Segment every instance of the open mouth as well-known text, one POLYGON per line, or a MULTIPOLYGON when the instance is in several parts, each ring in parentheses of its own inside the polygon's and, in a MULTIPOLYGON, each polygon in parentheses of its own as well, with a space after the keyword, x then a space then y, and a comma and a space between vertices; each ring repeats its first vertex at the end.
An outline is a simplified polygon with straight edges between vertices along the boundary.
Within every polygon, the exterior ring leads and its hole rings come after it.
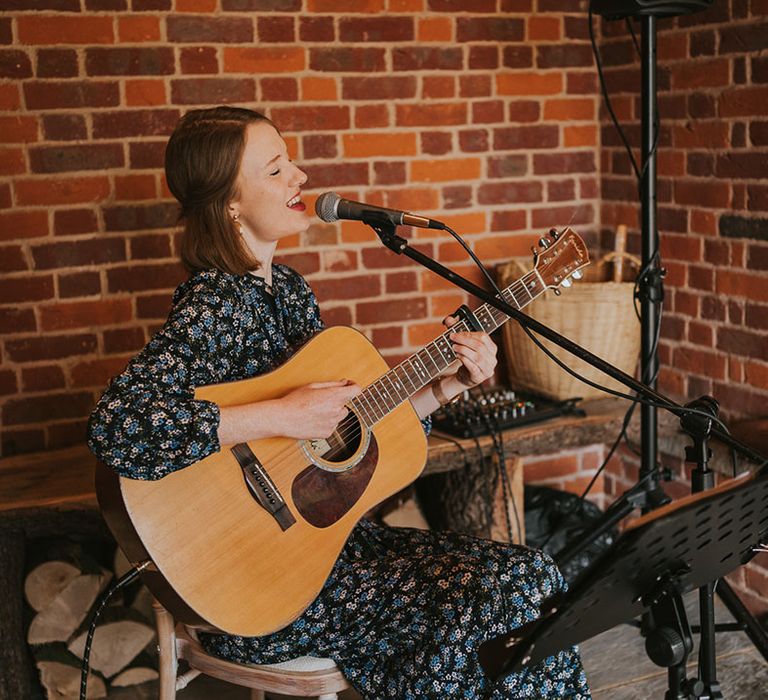
POLYGON ((292 198, 287 202, 286 206, 294 210, 300 211, 304 211, 306 208, 305 204, 301 200, 300 194, 298 194, 292 198))

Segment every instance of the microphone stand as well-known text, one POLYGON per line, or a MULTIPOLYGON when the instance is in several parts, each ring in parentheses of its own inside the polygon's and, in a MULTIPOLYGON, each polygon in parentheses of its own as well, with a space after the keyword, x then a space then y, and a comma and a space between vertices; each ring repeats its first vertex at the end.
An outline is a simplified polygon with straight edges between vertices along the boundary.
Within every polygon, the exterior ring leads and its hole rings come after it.
MULTIPOLYGON (((768 470, 768 460, 761 454, 726 433, 712 421, 706 421, 706 430, 702 431, 697 415, 692 409, 708 412, 710 397, 682 406, 538 321, 528 316, 499 298, 447 268, 427 255, 410 247, 406 239, 396 234, 396 226, 379 212, 369 211, 361 217, 363 222, 372 227, 386 247, 399 255, 403 254, 458 287, 491 306, 535 333, 547 339, 616 380, 646 400, 654 402, 680 418, 682 429, 692 437, 695 447, 687 451, 690 460, 695 453, 699 466, 693 487, 697 490, 713 485, 705 462, 708 452, 705 440, 711 436, 762 467, 760 472, 768 470)), ((570 543, 557 557, 558 563, 569 560, 592 542, 596 536, 612 527, 636 508, 646 506, 648 489, 643 478, 613 504, 594 525, 592 530, 579 540, 570 543)), ((710 681, 714 696, 718 695, 719 689, 715 680, 714 633, 714 610, 711 604, 712 586, 711 582, 700 594, 708 599, 708 604, 701 607, 701 643, 705 653, 702 662, 704 678, 710 681)), ((768 660, 768 635, 742 606, 744 625, 750 638, 768 660)))
MULTIPOLYGON (((500 311, 537 334, 542 336, 623 384, 646 399, 657 403, 680 418, 691 413, 689 409, 679 404, 543 324, 518 310, 503 300, 447 268, 427 255, 411 247, 406 239, 395 234, 396 226, 390 222, 383 220, 373 212, 367 212, 361 219, 374 229, 384 245, 397 254, 403 254, 453 284, 500 311)), ((755 450, 724 432, 714 424, 711 429, 711 434, 719 440, 752 461, 761 464, 767 459, 755 450)))

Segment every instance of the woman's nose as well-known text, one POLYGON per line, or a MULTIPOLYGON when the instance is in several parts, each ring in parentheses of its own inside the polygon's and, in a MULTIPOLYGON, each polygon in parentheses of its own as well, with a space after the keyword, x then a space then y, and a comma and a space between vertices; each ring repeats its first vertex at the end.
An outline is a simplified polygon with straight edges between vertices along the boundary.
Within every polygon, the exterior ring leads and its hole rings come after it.
POLYGON ((295 184, 296 186, 300 186, 304 185, 307 181, 308 177, 305 172, 300 169, 299 167, 294 165, 294 170, 295 170, 292 184, 295 184))

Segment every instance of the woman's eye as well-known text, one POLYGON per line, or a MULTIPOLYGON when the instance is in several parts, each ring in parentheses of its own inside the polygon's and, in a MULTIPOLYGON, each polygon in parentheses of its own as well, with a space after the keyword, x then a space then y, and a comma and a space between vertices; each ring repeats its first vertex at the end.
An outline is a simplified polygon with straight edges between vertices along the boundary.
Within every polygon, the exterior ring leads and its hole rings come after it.
POLYGON ((272 176, 275 176, 279 174, 281 170, 277 169, 269 174, 272 176))

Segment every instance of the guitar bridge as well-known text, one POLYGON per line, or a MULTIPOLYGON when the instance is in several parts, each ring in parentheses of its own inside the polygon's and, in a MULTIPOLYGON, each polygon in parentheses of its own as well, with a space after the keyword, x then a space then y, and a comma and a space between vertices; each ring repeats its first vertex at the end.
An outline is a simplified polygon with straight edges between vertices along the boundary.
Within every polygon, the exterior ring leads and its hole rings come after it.
POLYGON ((273 516, 283 531, 287 529, 297 521, 291 512, 277 487, 269 476, 261 463, 246 443, 241 443, 233 446, 231 450, 241 467, 246 484, 254 499, 269 513, 273 516))

